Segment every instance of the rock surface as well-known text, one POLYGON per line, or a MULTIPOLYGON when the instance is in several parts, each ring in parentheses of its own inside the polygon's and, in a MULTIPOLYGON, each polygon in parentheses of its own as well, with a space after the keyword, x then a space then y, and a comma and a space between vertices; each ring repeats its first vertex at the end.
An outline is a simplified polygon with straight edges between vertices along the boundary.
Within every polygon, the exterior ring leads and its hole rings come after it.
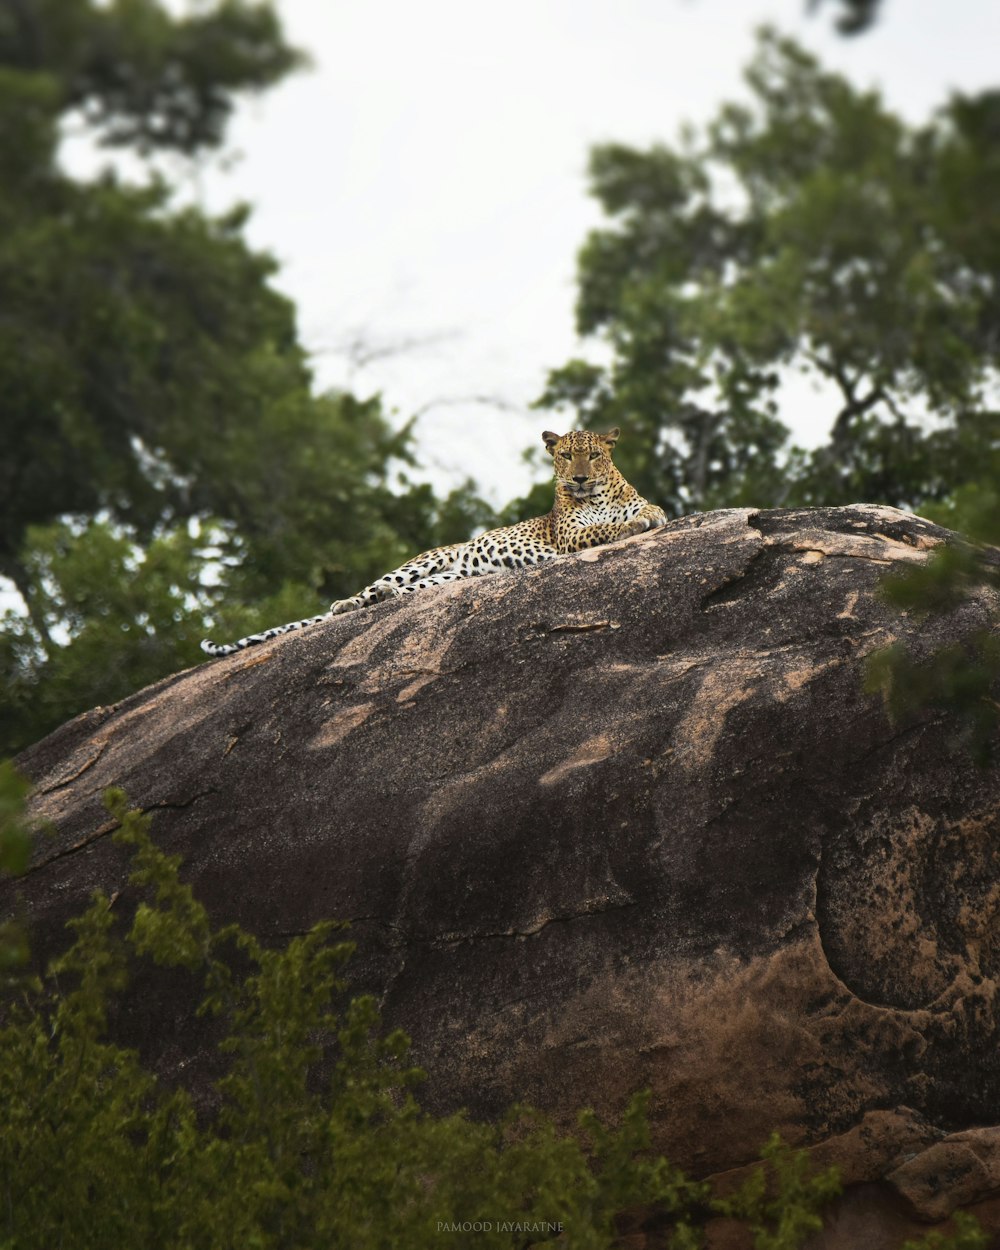
MULTIPOLYGON (((355 983, 379 994, 387 1024, 405 1027, 431 1076, 424 1101, 489 1116, 513 1100, 528 1100, 560 1117, 587 1103, 612 1120, 632 1090, 651 1086, 655 1143, 680 1165, 702 1176, 745 1167, 772 1129, 838 1163, 851 1189, 818 1245, 892 1247, 961 1206, 1000 1226, 1000 1059, 997 1052, 1000 961, 1000 770, 978 770, 952 743, 954 727, 935 713, 894 729, 862 686, 863 657, 897 638, 926 651, 990 620, 997 606, 986 597, 923 623, 883 604, 877 586, 888 569, 921 561, 947 532, 895 509, 861 506, 836 510, 711 512, 519 575, 467 581, 359 612, 175 676, 122 702, 81 716, 24 754, 19 764, 37 784, 34 808, 57 829, 19 886, 42 950, 93 889, 123 890, 127 870, 99 798, 107 785, 123 785, 132 802, 158 813, 152 829, 220 921, 233 919, 276 941, 328 916, 352 920, 355 983)), ((189 1002, 167 995, 138 1005, 127 1027, 162 1070, 205 1060, 189 1002)), ((720 1223, 713 1244, 735 1244, 720 1223)))

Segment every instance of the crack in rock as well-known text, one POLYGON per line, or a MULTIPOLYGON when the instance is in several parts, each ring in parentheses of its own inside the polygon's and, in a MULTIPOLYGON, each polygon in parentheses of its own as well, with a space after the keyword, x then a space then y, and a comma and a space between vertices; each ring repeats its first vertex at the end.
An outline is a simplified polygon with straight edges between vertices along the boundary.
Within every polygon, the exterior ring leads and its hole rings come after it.
POLYGON ((547 917, 533 927, 522 930, 513 929, 495 932, 480 932, 461 934, 440 933, 429 939, 413 939, 434 948, 449 948, 473 942, 502 939, 522 940, 536 936, 551 925, 565 924, 588 918, 607 915, 615 912, 632 908, 638 905, 636 899, 629 900, 608 906, 591 908, 563 915, 547 917))
POLYGON ((70 785, 91 768, 102 758, 110 742, 110 736, 102 742, 96 752, 87 759, 85 763, 74 772, 63 779, 50 785, 37 789, 36 794, 40 796, 51 794, 70 785))
MULTIPOLYGON (((32 863, 23 875, 22 880, 56 862, 82 851, 102 838, 120 828, 120 822, 112 818, 77 842, 53 854, 32 863)), ((212 787, 184 801, 161 801, 139 809, 144 814, 155 811, 166 810, 184 810, 209 795, 220 793, 216 787, 212 787)))

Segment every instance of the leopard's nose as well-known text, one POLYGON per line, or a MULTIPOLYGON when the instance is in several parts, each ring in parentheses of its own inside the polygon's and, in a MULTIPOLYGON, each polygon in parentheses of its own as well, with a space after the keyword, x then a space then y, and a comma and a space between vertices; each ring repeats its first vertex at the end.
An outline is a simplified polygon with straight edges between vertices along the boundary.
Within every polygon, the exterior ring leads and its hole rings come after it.
POLYGON ((578 483, 581 484, 585 483, 588 479, 588 475, 575 475, 573 480, 578 483))

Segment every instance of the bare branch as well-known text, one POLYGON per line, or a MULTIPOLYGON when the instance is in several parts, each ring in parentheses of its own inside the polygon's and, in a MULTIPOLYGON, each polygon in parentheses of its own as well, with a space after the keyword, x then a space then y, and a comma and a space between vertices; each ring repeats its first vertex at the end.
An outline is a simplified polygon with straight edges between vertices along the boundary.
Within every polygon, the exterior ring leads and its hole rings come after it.
POLYGON ((460 337, 460 331, 446 330, 399 338, 377 337, 362 327, 350 331, 341 339, 328 346, 315 349, 314 355, 337 355, 345 358, 351 375, 378 362, 419 351, 448 342, 453 342, 460 337))
POLYGON ((808 350, 805 355, 817 370, 837 384, 845 401, 832 426, 831 444, 836 445, 844 441, 849 423, 853 417, 862 415, 881 402, 885 402, 896 415, 896 411, 883 387, 874 383, 866 395, 859 395, 858 387, 863 375, 860 371, 852 377, 842 362, 808 350))

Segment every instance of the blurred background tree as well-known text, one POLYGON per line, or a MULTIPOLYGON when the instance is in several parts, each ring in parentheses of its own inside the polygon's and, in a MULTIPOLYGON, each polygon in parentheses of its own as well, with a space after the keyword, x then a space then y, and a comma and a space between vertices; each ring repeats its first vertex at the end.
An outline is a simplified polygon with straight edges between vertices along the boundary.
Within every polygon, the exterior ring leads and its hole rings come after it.
MULTIPOLYGON (((840 10, 836 24, 839 31, 846 35, 858 34, 868 29, 876 21, 882 0, 837 0, 840 10)), ((814 10, 822 6, 825 0, 810 0, 809 7, 814 10)))
MULTIPOLYGON (((219 0, 182 15, 157 0, 0 0, 0 574, 15 584, 27 607, 0 622, 0 754, 17 750, 83 708, 112 701, 199 658, 204 633, 228 638, 317 612, 415 551, 550 507, 548 482, 495 515, 468 482, 443 499, 406 477, 415 463, 412 425, 390 421, 377 397, 316 393, 291 303, 272 286, 277 264, 246 243, 247 207, 216 216, 184 204, 163 172, 163 153, 194 162, 221 148, 235 103, 301 67, 270 2, 219 0), (132 158, 133 181, 108 170, 88 180, 68 177, 58 157, 68 127, 132 158)), ((566 414, 564 425, 624 427, 618 460, 635 485, 675 515, 716 506, 837 504, 866 499, 919 509, 985 534, 995 514, 1000 243, 1000 91, 950 99, 925 125, 912 126, 787 39, 765 30, 747 74, 750 102, 723 105, 709 126, 645 150, 607 143, 591 152, 591 187, 607 218, 580 250, 577 329, 600 350, 552 371, 539 405, 566 414), (831 408, 827 442, 810 451, 791 446, 779 413, 799 372, 823 386, 831 408)), ((845 33, 870 25, 879 4, 846 0, 831 9, 845 33)))
POLYGON ((602 345, 605 364, 579 358, 552 372, 539 406, 568 411, 588 425, 622 425, 634 436, 622 443, 620 460, 637 487, 677 514, 722 505, 834 504, 868 500, 920 508, 976 477, 1000 429, 989 399, 997 393, 1000 221, 992 208, 1000 191, 1000 93, 953 99, 923 127, 910 128, 871 93, 824 69, 797 44, 765 29, 747 75, 751 104, 725 104, 704 132, 687 131, 678 145, 639 150, 611 144, 592 150, 591 187, 610 222, 589 236, 579 256, 578 331, 602 345), (778 417, 782 383, 795 372, 812 376, 830 397, 831 430, 826 444, 809 453, 787 446, 787 431, 778 417))
POLYGON ((177 203, 173 190, 150 163, 139 181, 127 182, 109 170, 87 182, 68 177, 58 163, 59 144, 66 125, 84 129, 98 144, 148 158, 167 152, 194 159, 220 146, 237 99, 270 86, 303 64, 269 3, 222 0, 184 17, 154 0, 0 0, 0 572, 17 586, 29 615, 7 612, 0 639, 4 692, 0 721, 0 754, 17 750, 86 706, 109 702, 200 657, 197 644, 210 625, 227 636, 320 611, 414 549, 476 525, 484 509, 467 489, 443 501, 400 475, 413 460, 411 430, 393 430, 376 398, 314 394, 291 303, 271 286, 277 264, 246 245, 244 206, 216 218, 177 203))
MULTIPOLYGON (((551 373, 539 406, 573 413, 573 419, 592 426, 620 425, 640 437, 624 440, 618 459, 637 486, 677 515, 718 506, 816 506, 871 501, 918 511, 968 536, 968 545, 941 551, 927 567, 894 580, 885 593, 901 608, 924 613, 955 606, 968 594, 1000 587, 996 554, 985 546, 1000 544, 1000 220, 1000 90, 952 97, 924 126, 911 127, 886 108, 877 92, 858 90, 790 40, 764 29, 746 76, 752 102, 724 105, 703 132, 687 130, 678 145, 639 150, 611 143, 592 150, 591 187, 609 221, 590 235, 579 255, 578 331, 601 346, 602 363, 577 358, 551 373), (782 387, 795 372, 813 378, 829 397, 831 426, 826 442, 809 452, 790 445, 781 420, 782 387)), ((915 657, 898 648, 872 657, 868 688, 883 693, 890 716, 897 722, 936 708, 956 714, 965 727, 957 739, 988 760, 1000 715, 1000 642, 988 629, 937 655, 915 657)), ((840 28, 853 33, 873 21, 877 5, 846 5, 840 28)), ((541 492, 512 504, 511 518, 534 510, 541 492)))

